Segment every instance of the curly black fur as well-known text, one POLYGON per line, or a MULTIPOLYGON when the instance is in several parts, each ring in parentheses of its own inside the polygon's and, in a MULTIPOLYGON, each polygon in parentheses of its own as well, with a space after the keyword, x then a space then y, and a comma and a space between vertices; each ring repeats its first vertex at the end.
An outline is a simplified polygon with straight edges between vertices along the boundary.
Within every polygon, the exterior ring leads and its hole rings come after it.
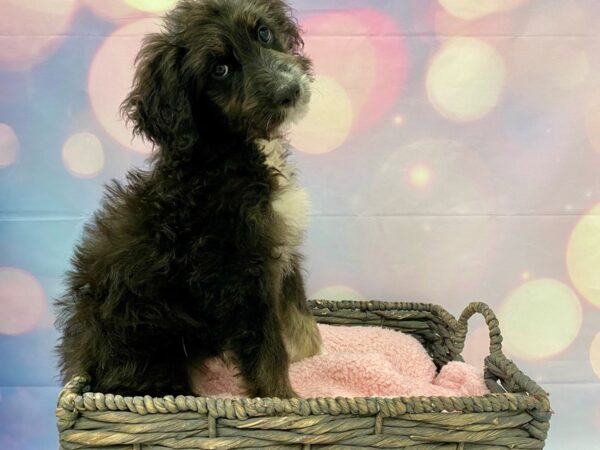
POLYGON ((288 7, 280 0, 182 0, 166 18, 164 31, 147 37, 139 54, 133 89, 123 104, 123 110, 137 132, 156 145, 150 171, 129 171, 126 183, 112 182, 102 205, 88 225, 74 255, 66 293, 57 303, 59 311, 57 325, 63 334, 58 348, 63 379, 82 373, 90 374, 94 390, 126 395, 192 393, 188 370, 207 358, 228 352, 235 357, 250 396, 294 396, 287 377, 288 359, 284 343, 285 325, 296 321, 292 314, 310 318, 305 301, 299 255, 294 253, 290 268, 283 271, 273 250, 285 242, 285 231, 272 209, 272 200, 278 189, 278 170, 268 165, 256 139, 276 139, 293 103, 299 102, 297 84, 290 98, 289 84, 297 82, 295 75, 310 76, 310 62, 301 54, 302 40, 288 7), (273 33, 269 43, 257 39, 257 29, 266 25, 273 33), (222 80, 214 76, 214 65, 227 65, 230 74, 222 80))

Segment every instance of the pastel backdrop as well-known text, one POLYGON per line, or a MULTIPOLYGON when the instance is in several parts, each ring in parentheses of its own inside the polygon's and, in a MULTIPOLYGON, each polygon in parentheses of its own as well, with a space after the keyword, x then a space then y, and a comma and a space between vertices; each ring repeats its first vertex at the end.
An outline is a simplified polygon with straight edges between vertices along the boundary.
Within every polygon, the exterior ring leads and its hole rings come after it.
MULTIPOLYGON (((593 450, 600 447, 600 22, 600 2, 589 0, 294 0, 292 4, 306 33, 306 52, 315 60, 316 76, 312 113, 289 134, 296 149, 293 157, 312 199, 312 219, 305 246, 310 297, 435 302, 457 315, 473 299, 487 302, 499 313, 507 353, 550 392, 555 413, 547 449, 593 450)), ((116 112, 131 83, 133 60, 143 35, 158 28, 158 17, 174 4, 174 0, 0 0, 0 449, 55 449, 56 435, 53 414, 59 384, 52 349, 57 337, 53 327, 52 298, 61 294, 61 278, 82 228, 102 197, 102 184, 113 178, 122 179, 127 169, 144 165, 151 148, 131 136, 116 112)), ((482 321, 473 325, 465 356, 479 366, 489 345, 482 321)))

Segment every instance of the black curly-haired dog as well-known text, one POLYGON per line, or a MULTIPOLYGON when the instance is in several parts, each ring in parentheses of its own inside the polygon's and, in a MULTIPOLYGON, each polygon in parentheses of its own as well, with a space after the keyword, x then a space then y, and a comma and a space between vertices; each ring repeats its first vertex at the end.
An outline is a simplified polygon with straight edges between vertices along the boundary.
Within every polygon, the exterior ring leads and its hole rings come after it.
POLYGON ((59 311, 57 324, 63 335, 58 347, 63 379, 85 372, 91 376, 93 390, 129 395, 195 393, 189 373, 209 357, 226 354, 233 356, 250 396, 294 396, 288 377, 288 362, 319 353, 321 345, 319 332, 307 306, 298 251, 306 221, 307 197, 297 185, 293 168, 286 163, 287 149, 281 128, 306 107, 310 97, 311 63, 302 53, 302 41, 287 4, 279 0, 182 0, 166 17, 164 31, 147 37, 139 54, 133 88, 122 107, 136 131, 156 146, 150 171, 129 171, 126 184, 112 183, 103 204, 87 227, 74 255, 66 293, 57 303, 59 311))

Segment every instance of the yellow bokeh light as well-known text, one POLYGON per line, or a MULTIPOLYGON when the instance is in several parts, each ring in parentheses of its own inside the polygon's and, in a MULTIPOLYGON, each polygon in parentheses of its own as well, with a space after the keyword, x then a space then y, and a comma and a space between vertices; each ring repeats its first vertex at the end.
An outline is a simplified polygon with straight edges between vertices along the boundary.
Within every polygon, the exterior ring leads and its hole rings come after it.
POLYGON ((404 120, 402 116, 400 115, 396 115, 393 119, 393 121, 394 125, 399 126, 403 124, 404 120))
POLYGON ((503 90, 505 79, 505 68, 503 60, 496 50, 488 44, 478 39, 461 37, 448 40, 436 54, 432 60, 428 70, 426 83, 429 100, 438 112, 449 119, 459 121, 470 121, 478 119, 486 115, 495 107, 503 90))
POLYGON ((410 169, 409 172, 410 183, 414 186, 418 188, 423 188, 427 187, 430 183, 432 178, 432 173, 430 168, 422 164, 417 164, 410 169))
POLYGON ((98 137, 91 133, 83 132, 75 134, 68 138, 63 147, 62 156, 64 164, 70 173, 78 177, 87 178, 91 178, 99 174, 104 167, 105 160, 103 147, 98 137))
POLYGON ((579 220, 570 237, 567 249, 567 267, 572 282, 580 294, 591 303, 600 308, 600 277, 599 273, 600 263, 600 204, 598 204, 579 220))
POLYGON ((465 20, 470 20, 477 19, 490 14, 508 10, 513 8, 523 3, 525 0, 438 0, 441 5, 447 12, 456 17, 465 20))
POLYGON ((132 133, 123 119, 119 115, 120 104, 126 97, 131 87, 134 71, 133 62, 140 48, 143 37, 148 33, 157 32, 160 28, 160 22, 155 19, 142 19, 122 27, 106 38, 93 60, 89 71, 88 88, 92 109, 98 121, 109 135, 123 146, 145 154, 152 152, 152 146, 138 137, 132 140, 132 133))
POLYGON ((310 296, 310 298, 317 299, 334 300, 338 301, 343 300, 355 300, 360 301, 365 300, 365 297, 356 290, 350 287, 343 285, 332 285, 321 289, 316 292, 310 296))
POLYGON ((46 307, 45 296, 42 286, 34 276, 23 270, 11 267, 0 267, 0 334, 16 335, 30 331, 36 327, 43 318, 46 307))
POLYGON ((507 351, 517 356, 528 359, 544 359, 560 353, 570 346, 580 331, 582 320, 582 310, 579 300, 574 292, 566 285, 556 280, 550 279, 536 279, 523 284, 511 293, 504 302, 500 312, 500 320, 505 340, 507 351))
POLYGON ((338 148, 345 142, 349 135, 353 121, 353 111, 351 101, 346 91, 335 79, 324 76, 317 76, 312 88, 312 97, 309 112, 305 118, 291 129, 290 137, 293 147, 304 152, 314 154, 321 154, 330 152, 338 148))
POLYGON ((133 7, 142 11, 157 13, 161 13, 171 9, 177 4, 177 0, 125 0, 125 2, 133 7))
POLYGON ((592 368, 596 375, 600 378, 600 331, 595 337, 592 342, 590 349, 590 361, 592 368))
POLYGON ((530 272, 526 271, 523 271, 521 274, 521 276, 522 280, 526 281, 530 279, 531 277, 531 276, 530 272))
POLYGON ((18 139, 13 129, 8 125, 0 122, 0 168, 6 167, 16 162, 19 145, 18 139))

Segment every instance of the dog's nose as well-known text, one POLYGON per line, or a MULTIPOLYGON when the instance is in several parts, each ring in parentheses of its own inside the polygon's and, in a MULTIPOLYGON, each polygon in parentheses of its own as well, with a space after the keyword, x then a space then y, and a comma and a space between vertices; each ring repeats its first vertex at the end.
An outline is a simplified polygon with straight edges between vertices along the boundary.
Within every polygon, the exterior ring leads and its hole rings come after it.
POLYGON ((300 95, 300 87, 299 83, 293 83, 279 90, 278 100, 278 104, 285 107, 292 106, 296 103, 300 95))

